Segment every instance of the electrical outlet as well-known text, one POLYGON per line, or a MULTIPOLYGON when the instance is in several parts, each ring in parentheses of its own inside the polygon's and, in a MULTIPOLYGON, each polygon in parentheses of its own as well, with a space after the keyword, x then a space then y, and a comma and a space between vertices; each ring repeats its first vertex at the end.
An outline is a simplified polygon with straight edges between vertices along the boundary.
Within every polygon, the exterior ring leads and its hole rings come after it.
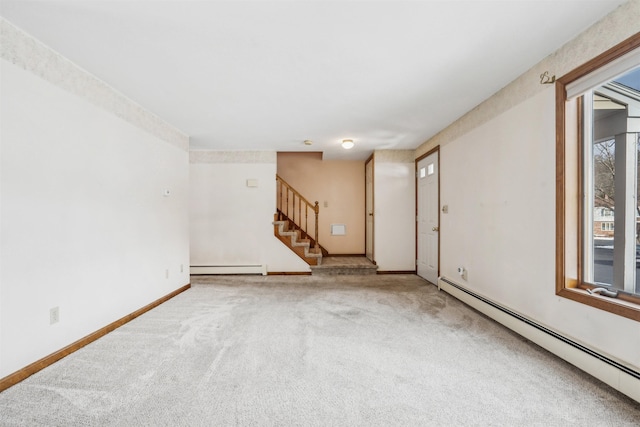
POLYGON ((182 263, 180 266, 180 272, 183 273, 184 271, 184 266, 182 263))
POLYGON ((50 325, 52 325, 59 322, 59 307, 54 307, 50 309, 50 325))
POLYGON ((165 278, 168 279, 169 277, 169 269, 166 269, 165 272, 165 278))

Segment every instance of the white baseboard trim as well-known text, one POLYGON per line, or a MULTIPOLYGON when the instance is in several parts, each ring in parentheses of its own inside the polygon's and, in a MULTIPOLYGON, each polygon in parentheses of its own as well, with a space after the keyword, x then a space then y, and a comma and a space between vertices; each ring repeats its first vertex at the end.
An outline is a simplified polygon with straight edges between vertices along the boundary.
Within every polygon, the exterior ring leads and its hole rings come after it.
POLYGON ((190 274, 195 275, 222 275, 245 274, 254 274, 267 275, 267 264, 252 264, 250 265, 204 265, 190 266, 190 274))

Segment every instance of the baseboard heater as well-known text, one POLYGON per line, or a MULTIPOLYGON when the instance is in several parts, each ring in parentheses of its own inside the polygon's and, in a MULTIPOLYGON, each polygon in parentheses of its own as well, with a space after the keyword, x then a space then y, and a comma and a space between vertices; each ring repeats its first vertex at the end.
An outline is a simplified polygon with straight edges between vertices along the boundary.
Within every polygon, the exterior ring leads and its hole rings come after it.
POLYGON ((267 275, 267 268, 266 264, 252 264, 250 265, 200 265, 190 266, 190 275, 246 275, 252 274, 261 275, 267 275))
POLYGON ((640 402, 640 372, 558 333, 526 317, 480 295, 444 277, 439 277, 438 282, 438 288, 443 290, 470 306, 561 358, 637 401, 640 402))

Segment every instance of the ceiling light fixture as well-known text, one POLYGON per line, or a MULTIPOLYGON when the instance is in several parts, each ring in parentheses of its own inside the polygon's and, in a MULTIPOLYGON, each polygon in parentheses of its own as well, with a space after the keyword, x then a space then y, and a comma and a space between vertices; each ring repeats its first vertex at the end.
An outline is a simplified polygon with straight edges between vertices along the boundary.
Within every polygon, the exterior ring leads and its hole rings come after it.
POLYGON ((304 140, 304 144, 309 146, 313 144, 313 141, 309 140, 304 140))
POLYGON ((342 142, 342 147, 345 149, 350 149, 354 147, 354 141, 351 139, 343 139, 342 142))

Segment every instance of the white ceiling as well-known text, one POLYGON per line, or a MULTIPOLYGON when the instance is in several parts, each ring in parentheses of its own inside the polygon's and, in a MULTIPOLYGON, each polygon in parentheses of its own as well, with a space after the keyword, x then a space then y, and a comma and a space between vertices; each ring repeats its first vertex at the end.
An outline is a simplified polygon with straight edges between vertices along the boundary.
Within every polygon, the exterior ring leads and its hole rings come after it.
POLYGON ((191 136, 191 149, 307 151, 325 151, 325 158, 364 159, 375 149, 413 149, 464 114, 622 3, 618 0, 510 1, 198 1, 92 1, 22 1, 0 0, 0 15, 191 136), (354 138, 357 147, 348 151, 339 147, 342 138, 354 138), (315 143, 309 148, 302 143, 307 138, 315 143))

